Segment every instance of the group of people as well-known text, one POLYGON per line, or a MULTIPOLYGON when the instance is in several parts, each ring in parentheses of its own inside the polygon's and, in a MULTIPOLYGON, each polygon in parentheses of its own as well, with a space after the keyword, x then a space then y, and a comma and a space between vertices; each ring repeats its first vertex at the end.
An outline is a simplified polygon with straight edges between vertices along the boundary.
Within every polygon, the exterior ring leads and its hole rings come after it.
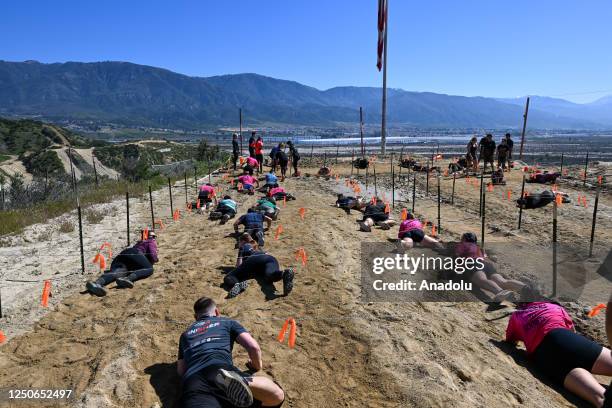
MULTIPOLYGON (((576 332, 572 319, 562 306, 545 298, 523 282, 506 278, 499 273, 484 251, 478 244, 475 233, 467 232, 462 235, 460 241, 453 249, 454 256, 466 258, 479 258, 483 260, 483 268, 468 272, 462 277, 469 280, 478 288, 493 294, 491 301, 496 302, 516 299, 515 294, 520 294, 521 300, 532 300, 517 302, 517 308, 509 320, 506 332, 506 341, 512 344, 522 341, 531 360, 541 371, 556 383, 599 408, 612 408, 612 383, 606 389, 593 375, 612 376, 612 352, 608 349, 576 332)), ((409 212, 407 218, 399 224, 398 241, 404 249, 412 249, 416 244, 442 251, 448 250, 442 243, 424 232, 423 224, 409 212)), ((382 212, 374 200, 369 204, 361 197, 350 197, 339 194, 335 206, 344 209, 349 215, 351 210, 363 211, 364 215, 359 225, 362 231, 370 231, 369 227, 375 223, 390 226, 388 215, 382 212)), ((612 342, 612 297, 607 307, 606 329, 609 341, 612 342)))
POLYGON ((478 141, 477 137, 472 137, 468 143, 466 153, 467 169, 471 169, 475 172, 479 172, 479 163, 483 162, 483 171, 486 172, 487 167, 489 163, 492 173, 496 168, 502 171, 509 171, 511 166, 513 146, 514 142, 511 137, 511 133, 506 133, 504 138, 500 142, 498 146, 493 139, 493 135, 489 133, 478 141), (496 155, 497 157, 497 167, 494 166, 494 161, 496 155))
MULTIPOLYGON (((270 163, 272 170, 276 172, 277 166, 280 170, 280 173, 283 181, 285 179, 288 166, 290 160, 293 167, 293 174, 299 177, 300 173, 298 169, 299 163, 301 157, 297 148, 291 140, 284 143, 280 143, 272 148, 269 153, 270 163), (289 149, 288 154, 285 148, 289 149)), ((263 138, 256 133, 256 131, 252 131, 248 143, 249 155, 245 161, 244 168, 249 175, 253 175, 254 170, 260 173, 263 173, 264 158, 263 152, 264 146, 263 138)), ((238 135, 234 133, 232 136, 232 153, 233 169, 237 171, 237 164, 240 158, 241 152, 241 148, 238 139, 238 135)))

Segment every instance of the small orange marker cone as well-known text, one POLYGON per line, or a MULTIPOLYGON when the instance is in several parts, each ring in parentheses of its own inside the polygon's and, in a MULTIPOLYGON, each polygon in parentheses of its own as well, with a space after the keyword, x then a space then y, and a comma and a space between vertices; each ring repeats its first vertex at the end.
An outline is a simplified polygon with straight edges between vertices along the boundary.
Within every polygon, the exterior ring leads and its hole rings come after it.
POLYGON ((386 203, 384 210, 385 215, 386 214, 389 214, 391 210, 390 211, 390 207, 389 203, 386 203))
POLYGON ((437 231, 436 226, 432 224, 432 228, 431 231, 432 237, 436 237, 437 235, 437 231))
POLYGON ((6 337, 2 331, 0 331, 0 344, 4 343, 6 341, 6 337))
POLYGON ((606 305, 602 303, 600 303, 589 311, 587 315, 588 318, 592 318, 599 314, 603 309, 606 309, 606 305))
POLYGON ((50 280, 46 280, 44 283, 41 302, 43 307, 47 307, 51 289, 51 284, 50 280))
POLYGON ((277 338, 280 343, 284 342, 285 336, 288 328, 289 330, 289 334, 288 345, 291 349, 295 347, 296 335, 297 330, 295 320, 292 318, 288 318, 283 325, 281 330, 277 338))
POLYGON ((562 204, 562 198, 560 194, 556 194, 555 199, 556 204, 560 207, 562 204))
POLYGON ((493 184, 492 183, 488 183, 487 186, 487 191, 489 192, 493 192, 494 190, 493 184))
POLYGON ((603 182, 603 176, 601 175, 599 175, 597 179, 598 180, 598 184, 601 185, 603 182))
POLYGON ((300 210, 298 211, 301 218, 303 220, 305 216, 306 210, 306 209, 302 207, 298 209, 300 210))
POLYGON ((100 248, 100 250, 104 250, 106 248, 108 253, 108 257, 111 258, 112 258, 112 244, 108 242, 104 242, 100 248))
POLYGON ((159 225, 161 230, 165 229, 164 228, 163 220, 159 219, 155 221, 155 225, 159 225))
POLYGON ((511 190, 507 190, 507 199, 510 200, 511 200, 512 195, 512 191, 511 190))
POLYGON ((283 231, 283 229, 282 225, 279 225, 276 230, 275 236, 275 240, 278 240, 280 235, 283 231))
POLYGON ((283 196, 283 207, 287 206, 286 205, 286 196, 283 196))
POLYGON ((401 214, 401 220, 404 221, 407 219, 408 212, 406 208, 403 208, 401 214))
POLYGON ((148 227, 145 227, 142 233, 142 240, 147 240, 149 235, 149 231, 148 227))

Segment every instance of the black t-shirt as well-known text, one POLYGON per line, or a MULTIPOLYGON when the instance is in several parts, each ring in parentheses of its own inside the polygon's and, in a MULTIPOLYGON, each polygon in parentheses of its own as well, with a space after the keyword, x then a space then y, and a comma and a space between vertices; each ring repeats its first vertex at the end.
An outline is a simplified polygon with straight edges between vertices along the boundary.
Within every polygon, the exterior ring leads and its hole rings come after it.
POLYGON ((486 138, 481 139, 480 144, 481 152, 486 155, 492 155, 495 151, 496 145, 494 140, 489 140, 485 137, 486 138))
POLYGON ((263 229, 264 216, 257 212, 249 212, 241 216, 238 223, 244 225, 246 229, 263 229))
POLYGON ((284 151, 280 150, 276 153, 276 159, 281 163, 287 163, 288 161, 288 157, 286 153, 284 151))
POLYGON ((232 140, 233 154, 238 154, 240 150, 239 147, 238 141, 236 140, 232 140))
POLYGON ((186 371, 183 380, 195 373, 210 366, 214 366, 233 365, 232 354, 233 345, 237 337, 241 334, 247 332, 245 328, 236 321, 222 317, 204 317, 191 325, 181 336, 179 342, 178 359, 184 359, 186 366, 186 371))

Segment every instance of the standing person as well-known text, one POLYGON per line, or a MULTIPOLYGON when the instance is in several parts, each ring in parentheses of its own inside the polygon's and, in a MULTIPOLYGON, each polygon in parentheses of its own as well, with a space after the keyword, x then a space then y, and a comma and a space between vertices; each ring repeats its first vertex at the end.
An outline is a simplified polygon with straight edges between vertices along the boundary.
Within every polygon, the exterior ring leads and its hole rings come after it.
POLYGON ((112 261, 110 270, 106 271, 95 281, 86 283, 86 290, 99 297, 105 296, 108 293, 104 287, 116 280, 117 287, 124 288, 133 288, 135 281, 149 277, 153 274, 153 264, 158 262, 158 255, 156 241, 156 235, 154 231, 150 231, 147 239, 138 241, 133 247, 126 248, 117 255, 112 261))
POLYGON ((298 163, 300 159, 300 157, 299 153, 297 149, 294 145, 292 141, 288 141, 287 144, 289 148, 290 152, 290 156, 292 161, 292 163, 294 170, 294 176, 298 176, 300 175, 298 169, 298 163))
POLYGON ((279 166, 281 171, 281 181, 285 181, 286 174, 288 163, 288 157, 286 153, 284 151, 285 146, 282 142, 280 145, 279 143, 279 149, 276 154, 276 162, 279 166))
POLYGON ((177 363, 177 372, 182 378, 181 406, 188 408, 202 407, 213 408, 220 408, 228 402, 234 407, 249 407, 255 402, 256 406, 267 407, 279 407, 283 402, 285 397, 282 389, 272 380, 263 376, 254 376, 244 373, 234 366, 232 356, 233 343, 237 342, 247 351, 250 360, 246 366, 253 371, 259 371, 263 368, 261 348, 256 341, 241 324, 234 320, 221 316, 215 302, 211 298, 203 297, 196 301, 193 307, 196 321, 180 336, 177 363))
POLYGON ((236 133, 234 133, 232 137, 232 150, 233 168, 234 172, 237 168, 237 162, 239 158, 240 153, 240 149, 238 141, 238 137, 236 133))
POLYGON ((611 393, 610 389, 606 390, 593 375, 612 376, 612 354, 610 350, 575 332, 573 321, 563 307, 557 304, 544 302, 518 303, 520 304, 509 320, 506 332, 506 341, 512 344, 522 341, 525 345, 528 355, 538 369, 564 388, 588 401, 594 406, 599 408, 612 406, 611 393))
POLYGON ((507 140, 504 138, 497 147, 497 153, 498 167, 502 169, 502 171, 506 171, 506 167, 509 172, 509 165, 507 168, 507 163, 509 152, 509 148, 507 144, 507 140))
POLYGON ((480 146, 480 159, 483 163, 483 172, 486 172, 487 163, 489 163, 491 167, 491 171, 495 170, 494 169, 494 157, 496 149, 496 145, 494 140, 492 134, 488 134, 481 139, 479 144, 480 146))
POLYGON ((255 144, 256 140, 255 138, 256 132, 254 131, 252 131, 248 143, 249 141, 249 157, 255 157, 255 144))
POLYGON ((467 169, 471 168, 474 172, 478 172, 478 160, 477 156, 478 144, 476 137, 472 137, 470 141, 468 142, 467 147, 466 157, 467 165, 467 169))
POLYGON ((511 138, 511 134, 510 133, 506 133, 505 136, 506 143, 508 147, 508 157, 509 163, 512 159, 512 154, 514 142, 513 141, 511 138))
POLYGON ((277 161, 277 154, 280 148, 281 144, 280 144, 277 146, 272 147, 271 152, 270 150, 269 156, 271 160, 271 167, 272 171, 276 171, 277 161))
POLYGON ((262 136, 258 136, 254 146, 255 152, 255 157, 259 164, 259 173, 263 173, 263 158, 264 160, 263 153, 263 141, 261 137, 262 136))

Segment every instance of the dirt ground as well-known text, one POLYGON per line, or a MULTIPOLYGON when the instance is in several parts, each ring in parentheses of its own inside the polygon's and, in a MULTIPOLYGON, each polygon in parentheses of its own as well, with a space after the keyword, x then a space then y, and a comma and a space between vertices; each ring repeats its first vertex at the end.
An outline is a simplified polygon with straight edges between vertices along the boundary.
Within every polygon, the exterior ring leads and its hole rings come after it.
MULTIPOLYGON (((361 303, 360 242, 383 242, 396 237, 397 229, 386 231, 375 229, 369 234, 357 231, 357 214, 348 215, 332 206, 335 192, 344 190, 343 180, 308 177, 315 169, 302 169, 302 177, 288 179, 284 187, 299 198, 282 206, 278 222, 285 229, 277 241, 268 233, 265 249, 278 258, 282 266, 296 266, 296 289, 287 297, 278 297, 253 282, 247 291, 234 299, 225 299, 227 293, 220 286, 224 272, 234 264, 236 254, 231 225, 219 226, 201 215, 188 214, 159 234, 160 261, 154 275, 129 290, 110 289, 106 298, 97 298, 67 289, 65 295, 52 298, 51 310, 28 331, 23 330, 0 347, 0 383, 3 388, 52 388, 73 389, 76 397, 69 405, 88 407, 176 407, 180 381, 174 371, 179 335, 191 323, 193 302, 204 294, 217 300, 222 314, 239 320, 260 343, 263 351, 264 373, 279 382, 286 392, 286 407, 567 407, 586 405, 554 386, 530 366, 522 349, 509 348, 502 341, 511 305, 494 311, 483 303, 361 303), (275 340, 285 318, 294 317, 299 328, 295 350, 275 340), (302 246, 308 254, 307 266, 297 264, 294 253, 302 246), (300 207, 306 208, 304 221, 297 215, 300 207)), ((525 215, 523 229, 516 231, 516 210, 511 202, 501 199, 502 189, 495 189, 487 206, 487 242, 507 242, 532 248, 550 242, 550 208, 525 215)), ((462 180, 457 180, 455 206, 448 204, 452 180, 443 178, 441 189, 444 197, 441 238, 450 242, 468 229, 479 233, 478 190, 462 180)), ((588 194, 589 209, 568 203, 560 208, 560 238, 582 249, 587 244, 594 191, 560 182, 559 188, 574 197, 579 192, 588 194)), ((594 302, 592 298, 567 304, 581 331, 605 344, 602 315, 587 321, 582 309, 594 302)), ((610 196, 606 192, 600 196, 596 252, 599 257, 610 249, 610 196)), ((435 197, 427 197, 423 190, 425 178, 421 174, 415 211, 420 217, 435 221, 436 215, 435 197)), ((377 164, 377 188, 385 188, 389 162, 377 164)), ((520 189, 520 172, 514 171, 508 183, 515 196, 520 189)), ((243 368, 248 355, 237 347, 234 351, 236 365, 243 368)), ((257 197, 240 195, 240 209, 245 210, 257 197)), ((348 176, 350 167, 342 163, 333 167, 334 172, 348 176)), ((527 258, 519 263, 542 265, 547 261, 527 258)), ((22 402, 12 406, 55 406, 22 402)), ((82 285, 84 278, 77 275, 73 279, 82 285)), ((403 204, 394 209, 396 218, 403 204)))

